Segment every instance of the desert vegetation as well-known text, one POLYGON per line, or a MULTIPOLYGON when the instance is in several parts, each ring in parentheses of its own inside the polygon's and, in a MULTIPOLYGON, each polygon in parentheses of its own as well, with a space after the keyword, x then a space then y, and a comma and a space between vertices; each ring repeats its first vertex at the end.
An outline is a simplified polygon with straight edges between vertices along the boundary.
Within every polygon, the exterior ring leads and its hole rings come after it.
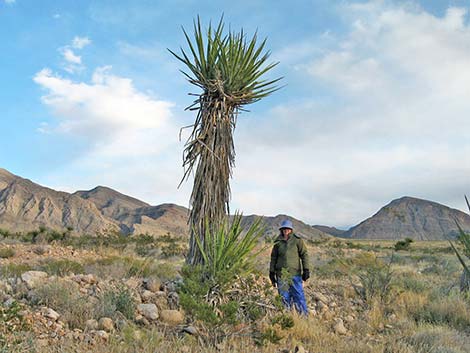
MULTIPOLYGON (((1 334, 1 352, 86 352, 92 350, 98 352, 180 351, 195 352, 227 351, 256 352, 302 351, 313 352, 465 352, 469 350, 470 301, 468 295, 460 290, 461 265, 448 242, 415 242, 409 250, 395 251, 395 241, 350 241, 335 239, 307 242, 314 267, 311 278, 305 288, 311 315, 306 319, 284 310, 266 275, 271 244, 269 238, 256 243, 253 250, 256 256, 234 273, 218 267, 215 279, 206 268, 187 266, 183 254, 167 257, 161 250, 168 246, 187 246, 187 240, 168 237, 151 239, 147 236, 126 237, 117 241, 102 239, 55 239, 39 245, 23 234, 10 234, 1 238, 1 249, 11 249, 10 255, 0 258, 1 334), (31 274, 43 273, 35 281, 31 274), (140 248, 144 245, 149 249, 144 252, 140 248)), ((215 266, 209 260, 206 266, 215 266)))

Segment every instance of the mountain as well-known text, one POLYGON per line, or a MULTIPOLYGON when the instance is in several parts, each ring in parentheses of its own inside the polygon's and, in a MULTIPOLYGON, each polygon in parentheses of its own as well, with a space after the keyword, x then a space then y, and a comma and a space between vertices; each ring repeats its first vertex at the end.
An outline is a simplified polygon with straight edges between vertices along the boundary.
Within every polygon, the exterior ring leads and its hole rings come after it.
POLYGON ((455 223, 455 219, 464 230, 470 230, 470 216, 458 210, 447 207, 438 203, 411 197, 403 197, 393 201, 379 210, 376 214, 350 229, 341 236, 351 238, 378 239, 390 239, 394 240, 406 238, 407 237, 416 240, 439 240, 446 239, 446 236, 455 237, 458 233, 458 229, 455 223))
POLYGON ((189 233, 188 219, 189 209, 173 204, 163 204, 156 206, 148 206, 135 209, 123 214, 117 218, 121 225, 121 229, 124 234, 141 234, 164 235, 169 233, 181 236, 188 235, 189 233))
MULTIPOLYGON (((14 232, 34 230, 42 226, 57 230, 63 230, 69 227, 79 234, 94 234, 104 232, 108 230, 118 231, 124 234, 140 234, 163 235, 168 233, 178 236, 185 236, 189 234, 188 220, 189 210, 184 207, 172 204, 165 204, 152 206, 147 203, 104 186, 99 186, 90 190, 78 191, 72 194, 58 191, 36 184, 31 181, 12 174, 5 170, 0 168, 0 228, 14 232)), ((278 226, 283 219, 288 218, 292 220, 296 232, 309 239, 329 236, 291 217, 279 215, 275 217, 263 217, 267 227, 266 235, 272 236, 278 234, 278 226)), ((243 224, 249 225, 255 220, 255 215, 244 217, 243 224)))
POLYGON ((151 206, 149 204, 118 192, 108 187, 99 186, 89 191, 78 191, 74 193, 84 199, 92 201, 104 216, 116 219, 126 213, 138 208, 151 206))
POLYGON ((333 227, 322 225, 313 225, 312 227, 324 233, 337 237, 342 237, 343 235, 346 231, 333 227))
POLYGON ((41 226, 59 230, 69 227, 80 233, 95 233, 119 229, 118 223, 102 215, 93 202, 85 200, 77 195, 56 191, 36 184, 29 180, 13 175, 4 169, 0 169, 0 228, 12 231, 27 231, 36 229, 41 226))

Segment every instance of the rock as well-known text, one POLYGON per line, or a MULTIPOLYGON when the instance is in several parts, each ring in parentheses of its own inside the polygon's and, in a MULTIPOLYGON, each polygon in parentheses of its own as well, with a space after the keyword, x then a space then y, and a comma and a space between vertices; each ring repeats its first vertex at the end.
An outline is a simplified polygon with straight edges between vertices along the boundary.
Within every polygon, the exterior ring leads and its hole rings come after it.
POLYGON ((177 310, 162 310, 160 313, 160 320, 165 323, 171 325, 176 325, 181 324, 184 320, 184 314, 177 310))
POLYGON ((80 278, 81 282, 85 283, 90 285, 98 283, 98 281, 96 277, 92 274, 87 274, 85 275, 81 275, 80 278))
POLYGON ((28 272, 24 272, 21 276, 21 278, 26 285, 28 289, 33 289, 37 287, 39 285, 44 282, 44 281, 48 276, 49 275, 45 272, 41 271, 26 271, 28 272))
POLYGON ((157 306, 154 304, 139 304, 138 307, 138 311, 146 318, 153 321, 158 319, 159 315, 157 306))
POLYGON ((168 301, 166 297, 167 296, 157 296, 153 301, 157 306, 159 310, 162 310, 169 309, 168 301))
POLYGON ((12 306, 14 302, 15 304, 15 299, 11 297, 7 299, 3 304, 4 306, 8 308, 9 307, 11 307, 11 304, 12 306))
POLYGON ((50 308, 43 308, 41 311, 42 315, 54 321, 57 321, 59 318, 60 316, 61 315, 52 309, 50 308))
POLYGON ((113 330, 114 330, 114 323, 112 319, 107 317, 102 317, 99 321, 99 329, 102 330, 109 332, 113 330))
POLYGON ((178 293, 174 292, 170 292, 168 296, 168 302, 170 309, 177 309, 179 306, 179 297, 178 293))
POLYGON ((102 330, 97 330, 99 331, 95 331, 96 336, 100 338, 105 341, 108 341, 109 337, 109 335, 106 331, 102 330))
POLYGON ((345 317, 345 321, 349 323, 351 323, 355 320, 353 316, 351 315, 349 315, 345 317))
POLYGON ((314 298, 315 300, 323 303, 323 304, 327 304, 328 303, 328 299, 323 294, 319 293, 315 292, 317 293, 313 293, 314 298))
POLYGON ((162 284, 160 280, 155 278, 152 278, 148 279, 144 279, 143 284, 144 282, 144 288, 152 292, 155 292, 160 291, 161 285, 162 284))
POLYGON ((140 294, 142 302, 146 303, 150 301, 154 297, 155 293, 149 290, 145 290, 140 294))
POLYGON ((334 327, 333 328, 335 333, 342 335, 346 335, 347 334, 347 330, 344 326, 343 321, 342 319, 338 319, 334 327))
POLYGON ((97 330, 99 326, 99 325, 98 321, 94 319, 91 319, 86 321, 85 326, 87 330, 97 330))
POLYGON ((187 326, 183 328, 183 332, 187 333, 191 335, 197 335, 198 333, 197 329, 193 326, 187 326))

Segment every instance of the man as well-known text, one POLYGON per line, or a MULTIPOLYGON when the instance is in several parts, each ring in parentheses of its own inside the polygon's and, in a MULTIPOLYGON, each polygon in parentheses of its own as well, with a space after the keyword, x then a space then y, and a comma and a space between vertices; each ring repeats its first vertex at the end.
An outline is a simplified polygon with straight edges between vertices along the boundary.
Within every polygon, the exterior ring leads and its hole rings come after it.
POLYGON ((307 315, 308 310, 303 289, 302 281, 306 281, 310 277, 309 264, 309 260, 306 246, 301 238, 293 232, 293 226, 291 220, 283 220, 279 229, 280 233, 274 245, 271 253, 270 272, 269 276, 273 286, 278 288, 278 291, 282 298, 283 303, 287 308, 291 309, 293 304, 295 308, 300 314, 307 315))

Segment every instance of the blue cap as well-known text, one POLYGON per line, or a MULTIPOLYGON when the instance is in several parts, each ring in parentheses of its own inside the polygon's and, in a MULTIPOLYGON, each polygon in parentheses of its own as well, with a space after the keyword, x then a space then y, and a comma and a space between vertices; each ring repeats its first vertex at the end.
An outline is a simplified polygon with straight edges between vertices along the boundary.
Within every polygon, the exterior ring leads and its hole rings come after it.
POLYGON ((279 230, 280 228, 280 230, 284 228, 287 228, 293 230, 293 225, 291 221, 289 220, 283 220, 281 223, 279 230))

